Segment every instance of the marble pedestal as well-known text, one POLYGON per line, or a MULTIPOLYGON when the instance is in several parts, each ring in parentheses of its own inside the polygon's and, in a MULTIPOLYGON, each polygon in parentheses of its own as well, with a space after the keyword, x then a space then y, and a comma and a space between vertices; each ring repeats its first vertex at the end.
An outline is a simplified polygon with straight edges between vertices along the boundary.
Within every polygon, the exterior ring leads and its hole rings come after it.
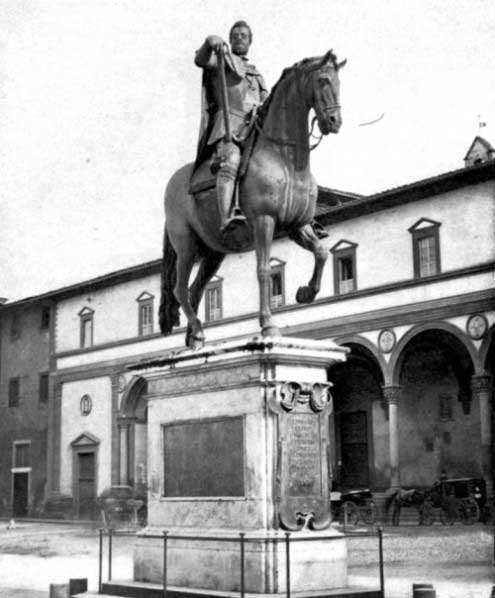
POLYGON ((334 363, 345 360, 346 350, 330 342, 309 341, 281 337, 233 342, 209 346, 197 352, 187 351, 132 367, 147 381, 148 421, 148 526, 139 536, 134 559, 135 580, 161 583, 163 572, 163 539, 153 537, 167 532, 171 537, 167 542, 167 581, 170 586, 237 592, 240 587, 240 532, 245 534, 245 592, 272 593, 286 591, 286 531, 290 532, 291 591, 342 588, 347 584, 347 559, 345 539, 329 526, 329 415, 332 407, 326 370, 334 363))

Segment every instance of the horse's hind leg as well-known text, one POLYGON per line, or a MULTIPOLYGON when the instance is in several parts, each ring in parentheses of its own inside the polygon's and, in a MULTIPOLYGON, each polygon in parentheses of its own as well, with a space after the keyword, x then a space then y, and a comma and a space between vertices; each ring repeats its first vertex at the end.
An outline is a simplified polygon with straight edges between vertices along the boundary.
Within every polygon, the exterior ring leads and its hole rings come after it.
POLYGON ((289 235, 297 244, 313 253, 315 260, 313 274, 307 286, 300 286, 296 294, 296 301, 299 303, 309 303, 314 300, 321 287, 321 280, 324 266, 328 256, 328 252, 315 233, 311 225, 308 224, 295 231, 291 231, 289 235))
MULTIPOLYGON (((214 251, 204 246, 202 250, 203 257, 202 257, 198 271, 194 281, 190 288, 189 295, 189 300, 193 310, 196 315, 205 287, 218 270, 225 256, 225 254, 214 251)), ((188 323, 186 338, 186 345, 189 345, 193 332, 191 325, 188 323)))
POLYGON ((280 332, 273 322, 270 303, 270 286, 271 278, 270 255, 275 223, 273 217, 265 215, 263 216, 258 216, 253 223, 256 253, 260 303, 259 318, 263 336, 279 336, 280 332))
POLYGON ((204 344, 204 334, 202 325, 191 303, 189 290, 188 286, 191 273, 198 251, 198 241, 194 233, 190 231, 184 231, 181 235, 177 235, 179 242, 176 242, 177 250, 177 278, 174 290, 174 294, 180 305, 187 319, 188 325, 188 333, 186 337, 186 345, 193 349, 201 348, 204 344))

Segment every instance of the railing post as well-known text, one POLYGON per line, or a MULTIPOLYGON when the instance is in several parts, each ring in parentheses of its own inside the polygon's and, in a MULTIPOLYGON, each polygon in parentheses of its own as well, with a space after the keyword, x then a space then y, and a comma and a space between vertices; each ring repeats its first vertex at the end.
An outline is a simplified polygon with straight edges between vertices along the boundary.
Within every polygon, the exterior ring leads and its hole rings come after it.
POLYGON ((113 529, 109 527, 108 534, 108 581, 111 581, 112 577, 112 547, 113 533, 113 529))
POLYGON ((285 532, 285 536, 286 538, 285 542, 286 546, 286 598, 290 598, 291 594, 290 581, 290 532, 285 532))
POLYGON ((167 598, 167 538, 168 532, 164 530, 163 535, 163 598, 167 598))
POLYGON ((240 532, 240 590, 240 594, 241 598, 244 598, 245 594, 245 534, 244 532, 240 532))
POLYGON ((381 598, 385 598, 384 576, 383 555, 383 532, 382 528, 378 528, 379 548, 379 557, 380 579, 380 584, 381 598))
POLYGON ((102 572, 103 550, 103 530, 104 529, 100 528, 99 533, 99 563, 98 586, 98 593, 101 594, 102 592, 102 572))

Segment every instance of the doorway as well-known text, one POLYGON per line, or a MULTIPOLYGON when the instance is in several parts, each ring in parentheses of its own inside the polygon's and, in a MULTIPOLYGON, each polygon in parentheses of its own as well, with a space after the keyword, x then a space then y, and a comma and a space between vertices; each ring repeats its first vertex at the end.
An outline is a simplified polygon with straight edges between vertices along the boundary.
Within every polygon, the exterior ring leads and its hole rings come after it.
POLYGON ((76 497, 77 503, 77 514, 79 519, 93 519, 95 512, 96 486, 96 473, 95 452, 78 452, 77 457, 78 469, 77 482, 77 493, 76 497))
POLYGON ((29 489, 29 472, 13 472, 13 517, 24 517, 28 515, 29 489))

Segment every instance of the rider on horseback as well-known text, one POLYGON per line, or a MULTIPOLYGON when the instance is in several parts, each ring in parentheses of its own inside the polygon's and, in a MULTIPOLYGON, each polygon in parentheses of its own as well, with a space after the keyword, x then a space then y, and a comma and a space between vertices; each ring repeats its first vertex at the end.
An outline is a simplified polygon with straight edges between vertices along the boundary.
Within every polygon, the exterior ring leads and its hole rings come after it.
POLYGON ((229 36, 231 52, 222 38, 216 35, 209 35, 196 53, 195 64, 203 70, 203 100, 201 129, 195 168, 213 155, 212 172, 217 174, 216 183, 217 199, 222 231, 243 223, 245 218, 238 208, 231 212, 231 204, 234 193, 241 155, 241 147, 250 132, 256 107, 262 103, 268 94, 263 78, 254 65, 249 63, 247 56, 252 40, 252 32, 246 21, 238 21, 232 26, 229 36), (225 140, 226 132, 222 83, 222 75, 219 71, 220 60, 218 55, 225 51, 225 87, 230 127, 232 132, 232 140, 225 140))

